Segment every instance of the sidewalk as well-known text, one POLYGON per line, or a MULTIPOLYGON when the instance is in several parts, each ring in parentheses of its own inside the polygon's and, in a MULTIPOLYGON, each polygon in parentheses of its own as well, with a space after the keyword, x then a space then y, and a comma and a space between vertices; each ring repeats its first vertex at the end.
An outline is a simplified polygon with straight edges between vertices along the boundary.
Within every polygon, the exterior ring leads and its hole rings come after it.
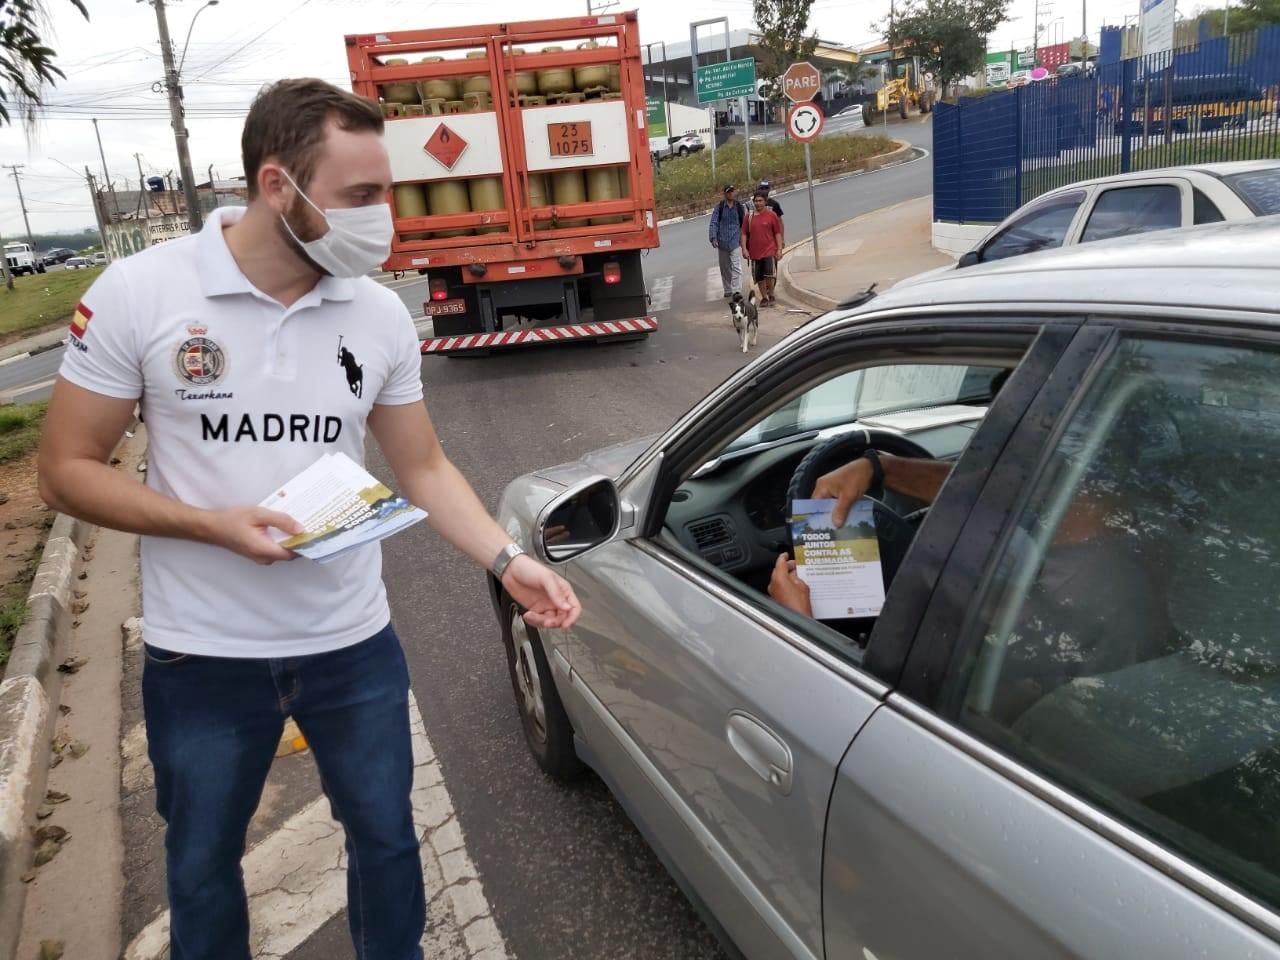
POLYGON ((17 360, 52 349, 61 344, 67 338, 67 324, 61 321, 56 327, 12 342, 0 347, 0 363, 17 360))
POLYGON ((953 263, 952 258, 935 250, 931 244, 932 196, 923 196, 857 217, 818 234, 818 247, 821 270, 816 270, 811 242, 807 239, 790 247, 779 264, 778 289, 783 297, 823 311, 829 310, 875 282, 882 293, 901 280, 927 270, 953 263))

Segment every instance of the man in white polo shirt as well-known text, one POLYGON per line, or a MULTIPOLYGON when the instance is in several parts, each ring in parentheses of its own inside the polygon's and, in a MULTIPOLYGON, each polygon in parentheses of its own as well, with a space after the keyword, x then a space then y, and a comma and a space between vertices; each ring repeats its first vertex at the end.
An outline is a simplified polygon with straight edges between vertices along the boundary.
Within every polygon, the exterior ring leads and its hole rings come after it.
POLYGON ((392 179, 379 106, 316 79, 279 82, 258 95, 246 120, 242 143, 249 207, 217 210, 198 236, 174 240, 111 265, 87 292, 73 320, 66 358, 49 408, 40 459, 40 492, 51 506, 95 523, 142 534, 145 717, 159 810, 165 820, 172 960, 249 960, 248 914, 239 864, 246 836, 286 716, 294 716, 313 750, 332 809, 346 830, 350 930, 360 960, 420 959, 426 908, 410 799, 412 772, 405 659, 391 625, 376 543, 323 565, 295 557, 274 542, 267 530, 296 531, 292 518, 254 506, 285 481, 328 452, 342 452, 362 463, 367 424, 408 499, 427 510, 435 529, 472 559, 492 569, 535 626, 570 628, 581 610, 568 583, 515 548, 443 453, 422 401, 418 346, 412 321, 398 297, 366 276, 389 252, 393 225, 386 198, 392 179), (151 442, 146 486, 105 465, 140 400, 151 442))

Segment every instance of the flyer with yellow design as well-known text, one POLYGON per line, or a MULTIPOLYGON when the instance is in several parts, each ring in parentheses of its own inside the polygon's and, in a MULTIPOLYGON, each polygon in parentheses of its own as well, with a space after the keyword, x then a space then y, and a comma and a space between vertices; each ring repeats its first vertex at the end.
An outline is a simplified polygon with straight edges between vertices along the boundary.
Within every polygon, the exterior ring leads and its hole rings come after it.
POLYGON ((794 500, 791 530, 797 576, 809 587, 812 612, 816 619, 823 620, 878 616, 883 606, 885 593, 872 501, 864 498, 854 504, 843 526, 836 527, 831 514, 837 503, 834 499, 794 500))

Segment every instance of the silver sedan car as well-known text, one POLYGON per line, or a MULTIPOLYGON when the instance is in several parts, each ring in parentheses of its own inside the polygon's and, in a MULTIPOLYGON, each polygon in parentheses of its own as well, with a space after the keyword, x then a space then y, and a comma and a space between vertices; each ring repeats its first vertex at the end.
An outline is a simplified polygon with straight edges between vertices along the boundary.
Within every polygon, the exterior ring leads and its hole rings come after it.
POLYGON ((517 479, 499 508, 506 529, 573 582, 585 612, 573 630, 538 633, 524 625, 516 604, 491 582, 524 736, 546 774, 568 781, 588 766, 602 777, 732 953, 762 960, 935 960, 939 958, 1280 958, 1280 482, 1280 224, 1273 219, 1200 227, 1035 254, 938 277, 806 324, 713 391, 664 434, 517 479), (870 553, 808 555, 795 573, 780 558, 808 541, 792 518, 825 475, 869 477, 870 553))

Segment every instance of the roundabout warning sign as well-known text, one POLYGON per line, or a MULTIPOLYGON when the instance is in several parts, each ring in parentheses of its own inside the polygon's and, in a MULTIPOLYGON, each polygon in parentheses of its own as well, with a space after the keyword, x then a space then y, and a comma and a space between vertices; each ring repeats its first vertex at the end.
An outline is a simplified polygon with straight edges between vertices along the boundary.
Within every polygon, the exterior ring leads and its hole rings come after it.
POLYGON ((791 137, 800 142, 807 143, 817 138, 820 134, 824 124, 824 114, 818 106, 808 102, 793 104, 788 111, 786 121, 787 130, 791 137))

